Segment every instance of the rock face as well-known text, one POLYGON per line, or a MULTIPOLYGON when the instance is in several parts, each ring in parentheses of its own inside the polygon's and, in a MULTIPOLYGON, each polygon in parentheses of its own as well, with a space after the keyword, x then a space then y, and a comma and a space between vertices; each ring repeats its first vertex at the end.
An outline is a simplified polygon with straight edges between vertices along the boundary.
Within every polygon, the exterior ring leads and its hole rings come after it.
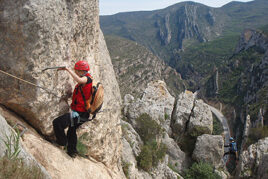
POLYGON ((172 165, 177 171, 181 172, 189 166, 189 160, 185 153, 181 150, 175 141, 168 136, 172 133, 170 126, 171 122, 171 117, 174 106, 175 99, 169 93, 167 89, 166 84, 162 81, 151 81, 145 90, 141 99, 136 99, 132 96, 128 94, 124 98, 124 115, 130 123, 124 122, 123 120, 121 125, 123 130, 124 145, 123 152, 122 160, 130 164, 129 170, 130 178, 152 178, 177 178, 178 175, 171 170, 168 166, 168 164, 172 165), (146 172, 142 172, 137 169, 137 163, 135 158, 139 155, 144 142, 140 140, 139 134, 135 130, 137 127, 136 120, 142 113, 146 113, 154 119, 163 129, 163 133, 159 139, 162 143, 166 145, 167 149, 167 155, 168 157, 155 168, 153 168, 151 172, 152 176, 148 176, 146 172))
POLYGON ((66 112, 67 107, 66 96, 72 91, 71 87, 75 83, 66 73, 49 70, 42 73, 42 69, 53 66, 65 66, 72 69, 76 61, 81 60, 86 60, 94 64, 97 56, 99 36, 99 22, 98 13, 99 9, 96 0, 87 1, 83 0, 79 1, 57 1, 49 0, 45 2, 41 1, 27 0, 21 2, 5 0, 1 2, 1 19, 2 23, 0 29, 1 33, 0 38, 1 39, 0 45, 3 50, 0 55, 1 61, 1 70, 5 71, 9 73, 43 87, 56 94, 56 96, 43 90, 1 74, 0 91, 0 102, 23 116, 37 129, 46 135, 50 135, 52 131, 51 122, 61 112, 66 112))
POLYGON ((132 121, 132 125, 135 125, 135 119, 139 117, 141 114, 145 113, 149 114, 152 118, 158 121, 163 127, 166 131, 170 131, 170 124, 175 98, 171 96, 167 89, 166 84, 162 81, 158 80, 160 81, 156 81, 150 82, 145 90, 141 99, 137 99, 125 107, 124 111, 126 116, 132 121))
POLYGON ((223 159, 222 159, 224 152, 224 141, 221 135, 211 135, 205 134, 198 137, 196 142, 195 147, 193 154, 193 159, 199 162, 203 161, 211 164, 217 168, 223 168, 224 166, 223 159))
POLYGON ((235 53, 238 53, 243 50, 246 50, 254 46, 257 46, 261 48, 262 50, 266 51, 268 49, 268 45, 267 38, 265 35, 260 32, 256 31, 257 30, 246 29, 241 35, 239 42, 239 43, 236 48, 235 53))
POLYGON ((203 134, 211 134, 213 129, 213 121, 212 114, 210 110, 208 105, 206 104, 201 100, 195 100, 195 98, 192 92, 188 91, 184 92, 186 93, 181 93, 178 98, 177 103, 172 121, 173 121, 172 128, 174 134, 179 136, 183 133, 187 133, 192 136, 196 137, 203 134))
MULTIPOLYGON (((79 131, 79 135, 85 134, 88 137, 83 141, 88 148, 88 154, 98 161, 103 168, 104 165, 115 172, 119 171, 120 159, 122 146, 121 141, 120 112, 121 98, 120 93, 109 54, 102 34, 99 27, 99 9, 97 0, 61 1, 48 0, 47 2, 42 1, 28 0, 19 2, 15 1, 2 0, 0 7, 2 13, 0 15, 1 22, 0 31, 0 46, 2 50, 0 54, 0 69, 21 78, 46 88, 47 90, 40 89, 12 78, 1 73, 0 76, 0 103, 4 105, 24 117, 25 120, 39 132, 49 138, 52 134, 52 121, 58 116, 63 113, 68 112, 70 100, 70 96, 74 82, 68 74, 62 71, 58 72, 54 70, 41 71, 46 67, 61 66, 65 66, 71 69, 78 60, 85 60, 89 62, 90 66, 90 72, 96 81, 100 81, 103 85, 105 91, 103 109, 102 113, 99 113, 95 121, 83 125, 79 131)), ((55 173, 59 166, 62 158, 66 163, 65 169, 62 168, 58 171, 68 171, 68 166, 72 166, 76 163, 69 162, 66 156, 57 158, 51 166, 47 165, 58 155, 49 156, 46 161, 40 161, 44 155, 31 148, 38 144, 37 150, 48 147, 42 145, 42 141, 27 136, 32 139, 26 146, 45 167, 53 177, 62 176, 55 173)), ((85 171, 89 173, 94 172, 95 168, 94 163, 88 164, 90 169, 85 171)), ((88 174, 80 172, 81 179, 88 174)), ((117 173, 115 178, 121 178, 121 174, 117 173)), ((95 177, 103 177, 98 172, 95 177)), ((105 179, 110 174, 102 175, 105 179)), ((83 160, 76 162, 86 164, 83 160)), ((53 146, 48 148, 52 150, 53 146)))
POLYGON ((238 172, 238 177, 246 177, 263 178, 267 178, 268 176, 267 169, 268 171, 268 139, 267 137, 265 138, 260 140, 256 143, 249 146, 247 150, 243 152, 240 156, 238 172))
POLYGON ((201 100, 196 100, 194 104, 193 112, 188 125, 188 133, 192 136, 198 136, 204 134, 212 134, 213 126, 213 119, 211 110, 210 110, 208 105, 206 104, 201 100))
MULTIPOLYGON (((252 30, 246 29, 241 35, 239 43, 236 48, 236 52, 232 60, 232 67, 234 72, 237 69, 243 69, 236 85, 237 86, 236 90, 242 103, 252 106, 247 113, 251 114, 253 126, 257 121, 258 111, 261 111, 261 117, 262 115, 264 120, 263 123, 268 125, 268 111, 266 106, 267 101, 268 77, 268 40, 267 35, 258 30, 252 30), (242 55, 242 59, 237 58, 237 56, 242 55), (254 55, 257 54, 257 56, 254 55)), ((247 111, 246 106, 240 111, 247 111)), ((240 110, 238 106, 237 111, 240 110)), ((245 117, 248 114, 244 114, 245 117)))

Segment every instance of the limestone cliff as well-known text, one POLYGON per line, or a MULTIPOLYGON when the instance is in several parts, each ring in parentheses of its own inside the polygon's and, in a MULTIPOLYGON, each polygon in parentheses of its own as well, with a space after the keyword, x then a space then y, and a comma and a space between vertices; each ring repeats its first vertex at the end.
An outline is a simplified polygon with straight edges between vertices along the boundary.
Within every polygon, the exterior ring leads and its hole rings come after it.
MULTIPOLYGON (((199 162, 204 160, 211 163, 218 168, 224 168, 222 159, 223 151, 223 140, 222 136, 203 135, 201 134, 211 134, 213 126, 212 114, 207 104, 206 104, 201 100, 195 100, 195 97, 193 93, 189 91, 184 92, 178 95, 178 99, 173 98, 167 89, 166 84, 162 81, 151 81, 147 86, 141 98, 135 98, 129 94, 125 96, 123 105, 124 109, 124 118, 122 122, 123 138, 123 152, 122 159, 127 167, 130 178, 158 178, 155 176, 161 176, 165 178, 177 178, 176 173, 180 174, 191 165, 192 159, 199 162), (139 158, 146 145, 148 145, 148 138, 152 137, 156 141, 160 147, 163 143, 166 147, 166 157, 155 166, 146 172, 140 169, 139 158), (191 154, 190 148, 196 148, 193 157, 191 154), (209 151, 206 149, 210 147, 211 143, 215 144, 209 151), (148 130, 149 134, 147 136, 144 127, 148 130), (200 147, 201 143, 206 142, 204 146, 200 147), (171 168, 175 173, 168 172, 171 168), (156 131, 157 127, 161 130, 156 131), (195 142, 198 137, 198 140, 195 144, 195 142)), ((148 157, 143 160, 149 160, 148 157)))
POLYGON ((265 138, 260 140, 256 143, 249 146, 246 150, 241 153, 240 158, 239 165, 237 169, 237 177, 243 177, 266 178, 268 177, 268 172, 267 174, 268 166, 268 139, 267 137, 265 138))
POLYGON ((68 112, 70 101, 70 96, 74 82, 67 73, 54 70, 41 71, 46 67, 61 66, 65 66, 72 69, 75 62, 79 60, 86 60, 90 65, 90 71, 95 81, 101 81, 104 86, 105 94, 103 108, 102 112, 98 114, 96 120, 92 122, 84 124, 78 132, 79 136, 83 134, 87 136, 83 142, 87 147, 87 154, 91 157, 93 162, 85 159, 78 158, 73 161, 63 152, 59 150, 37 135, 32 135, 32 133, 25 133, 23 142, 26 150, 33 155, 38 162, 43 166, 53 178, 74 178, 76 174, 81 178, 121 178, 120 165, 121 147, 121 129, 119 122, 121 98, 120 93, 109 54, 102 34, 99 27, 99 13, 98 0, 58 1, 51 0, 45 1, 26 0, 17 2, 13 0, 2 0, 0 4, 0 45, 1 49, 0 58, 0 69, 13 75, 31 82, 46 89, 37 88, 21 81, 12 78, 1 73, 0 76, 0 103, 23 117, 23 120, 46 138, 53 136, 52 127, 52 120, 62 113, 68 112), (79 168, 79 172, 75 173, 73 167, 75 165, 79 168))

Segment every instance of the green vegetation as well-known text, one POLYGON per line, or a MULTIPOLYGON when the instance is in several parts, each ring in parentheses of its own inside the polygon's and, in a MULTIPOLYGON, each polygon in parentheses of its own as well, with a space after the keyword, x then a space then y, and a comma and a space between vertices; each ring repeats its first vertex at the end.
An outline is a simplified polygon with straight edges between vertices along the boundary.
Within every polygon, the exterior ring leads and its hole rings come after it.
POLYGON ((156 140, 157 137, 162 135, 163 130, 159 124, 148 115, 149 114, 143 113, 145 114, 142 114, 136 119, 137 125, 138 126, 136 130, 138 134, 139 134, 141 138, 145 143, 149 142, 153 140, 156 140))
POLYGON ((211 134, 216 135, 222 135, 222 134, 224 131, 222 124, 217 117, 213 114, 213 133, 211 134))
POLYGON ((249 134, 246 145, 246 148, 252 144, 257 143, 255 142, 259 142, 257 141, 266 137, 268 137, 268 126, 263 126, 265 127, 261 127, 251 128, 249 134))
POLYGON ((6 147, 5 156, 3 156, 0 160, 0 179, 11 179, 15 178, 32 179, 40 179, 45 178, 42 173, 40 169, 36 166, 28 166, 23 163, 22 159, 19 159, 18 156, 20 152, 20 148, 19 144, 20 138, 20 134, 19 130, 16 130, 16 132, 12 132, 10 136, 6 135, 6 139, 4 140, 2 139, 6 147))
POLYGON ((260 28, 260 29, 262 32, 263 33, 267 36, 268 36, 268 25, 266 25, 260 28))
POLYGON ((219 67, 223 65, 226 65, 227 59, 231 56, 235 49, 239 36, 238 34, 230 34, 232 35, 225 36, 212 41, 196 45, 190 46, 183 52, 181 54, 181 59, 177 65, 175 66, 178 71, 182 74, 184 78, 191 79, 194 77, 192 73, 192 72, 196 72, 205 79, 206 79, 210 76, 209 75, 213 73, 215 69, 215 67, 219 67))
POLYGON ((47 178, 42 174, 41 169, 35 166, 27 166, 19 159, 10 159, 6 156, 5 156, 1 158, 0 159, 0 179, 12 179, 16 178, 31 179, 40 179, 47 178))
POLYGON ((139 167, 148 172, 152 167, 156 167, 159 162, 163 160, 166 153, 167 148, 166 147, 163 143, 159 144, 155 141, 150 141, 152 142, 148 142, 143 146, 139 155, 137 158, 138 167, 139 167))
POLYGON ((165 120, 169 119, 170 118, 168 114, 165 113, 164 118, 165 116, 165 120))
POLYGON ((76 145, 78 154, 79 155, 83 157, 85 157, 86 153, 87 155, 87 149, 88 151, 87 146, 82 142, 90 140, 89 138, 89 134, 87 133, 85 133, 79 137, 77 141, 77 147, 76 145))
POLYGON ((187 179, 219 179, 221 178, 218 174, 213 171, 213 167, 209 164, 201 162, 202 163, 194 163, 191 167, 190 169, 186 170, 184 178, 187 179))
POLYGON ((136 120, 138 126, 136 130, 137 132, 140 136, 144 143, 144 146, 143 146, 139 155, 137 158, 138 167, 142 168, 143 170, 148 171, 153 167, 157 166, 158 163, 163 160, 166 153, 167 148, 166 147, 163 143, 157 142, 157 139, 161 137, 163 130, 159 124, 151 118, 148 114, 144 113, 145 114, 141 114, 136 120))
POLYGON ((131 164, 122 160, 122 165, 123 171, 127 179, 129 179, 129 168, 131 164))
POLYGON ((15 132, 12 131, 11 135, 9 136, 6 135, 6 140, 3 140, 4 144, 5 144, 6 148, 5 156, 9 159, 11 160, 12 159, 17 159, 18 156, 20 152, 19 142, 20 138, 20 134, 19 130, 15 130, 17 131, 15 132))

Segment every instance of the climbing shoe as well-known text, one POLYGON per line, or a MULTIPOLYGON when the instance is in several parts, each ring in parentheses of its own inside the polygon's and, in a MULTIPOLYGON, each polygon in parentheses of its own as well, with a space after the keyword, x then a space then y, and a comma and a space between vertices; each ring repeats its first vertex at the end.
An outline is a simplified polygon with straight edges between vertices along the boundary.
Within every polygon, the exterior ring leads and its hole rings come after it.
POLYGON ((77 156, 77 152, 67 152, 67 153, 70 157, 75 158, 77 156))

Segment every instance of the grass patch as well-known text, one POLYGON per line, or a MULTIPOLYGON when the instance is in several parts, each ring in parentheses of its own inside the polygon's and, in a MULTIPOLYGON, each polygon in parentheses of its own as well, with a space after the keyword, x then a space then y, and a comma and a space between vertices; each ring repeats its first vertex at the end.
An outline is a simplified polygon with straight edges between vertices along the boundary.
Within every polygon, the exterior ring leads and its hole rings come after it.
POLYGON ((45 177, 41 171, 41 169, 36 166, 28 166, 24 164, 21 160, 17 159, 10 159, 6 156, 4 156, 4 157, 0 159, 0 179, 13 179, 17 178, 30 179, 45 179, 45 177))
POLYGON ((84 141, 88 141, 89 139, 88 133, 85 133, 79 137, 77 141, 77 146, 76 146, 78 154, 79 155, 83 157, 85 157, 87 153, 88 150, 87 147, 83 142, 84 141))
POLYGON ((5 135, 6 139, 4 140, 3 141, 6 147, 5 156, 9 159, 17 159, 18 156, 20 152, 19 139, 20 141, 20 134, 19 130, 16 130, 16 132, 10 131, 12 132, 10 136, 5 135))

